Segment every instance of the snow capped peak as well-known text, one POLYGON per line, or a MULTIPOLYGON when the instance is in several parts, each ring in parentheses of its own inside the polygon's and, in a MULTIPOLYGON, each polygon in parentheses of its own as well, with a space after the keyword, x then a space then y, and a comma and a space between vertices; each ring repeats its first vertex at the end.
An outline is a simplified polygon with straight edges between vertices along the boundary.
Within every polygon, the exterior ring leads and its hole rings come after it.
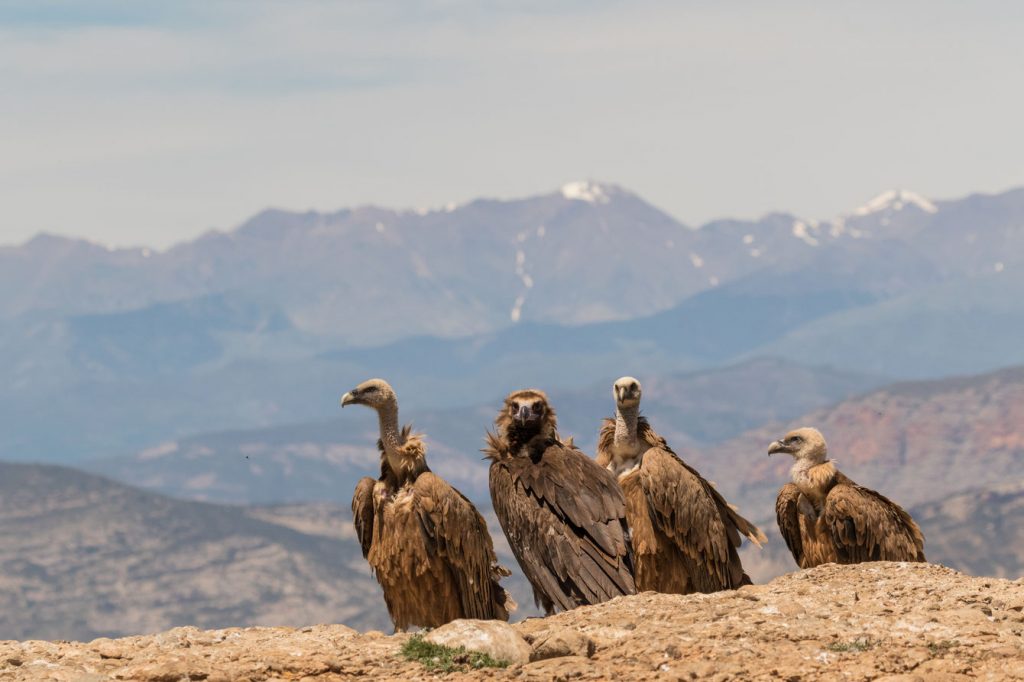
POLYGON ((881 193, 862 206, 853 211, 853 215, 862 216, 884 211, 898 211, 907 206, 913 206, 927 213, 935 213, 938 209, 930 200, 914 192, 903 189, 893 189, 881 193))
POLYGON ((817 247, 820 243, 816 235, 819 232, 818 225, 812 222, 809 226, 806 222, 799 220, 794 220, 791 230, 793 236, 801 240, 810 246, 817 247))
POLYGON ((562 186, 561 191, 563 197, 570 200, 577 200, 595 204, 604 204, 610 201, 609 195, 601 185, 590 181, 573 181, 562 186))

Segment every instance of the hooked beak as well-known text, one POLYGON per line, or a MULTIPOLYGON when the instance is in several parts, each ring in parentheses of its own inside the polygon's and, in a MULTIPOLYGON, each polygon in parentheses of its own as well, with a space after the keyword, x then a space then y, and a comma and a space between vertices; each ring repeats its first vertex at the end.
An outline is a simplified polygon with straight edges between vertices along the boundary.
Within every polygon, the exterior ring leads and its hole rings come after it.
POLYGON ((781 440, 773 442, 769 447, 768 452, 769 457, 773 454, 780 453, 788 453, 789 451, 786 447, 781 440))
POLYGON ((531 411, 529 407, 525 405, 521 405, 518 411, 515 416, 515 420, 521 423, 525 423, 530 420, 531 411))
POLYGON ((356 402, 356 398, 351 392, 347 392, 341 397, 340 402, 341 407, 343 408, 348 405, 356 402))

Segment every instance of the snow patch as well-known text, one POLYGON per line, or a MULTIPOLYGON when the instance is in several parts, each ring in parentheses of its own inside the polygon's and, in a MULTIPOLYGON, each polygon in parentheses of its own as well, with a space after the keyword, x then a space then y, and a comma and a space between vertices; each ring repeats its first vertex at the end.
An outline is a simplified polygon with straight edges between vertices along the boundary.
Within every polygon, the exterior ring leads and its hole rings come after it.
POLYGON ((695 268, 702 268, 704 264, 702 257, 695 253, 690 252, 690 258, 691 262, 695 268))
POLYGON ((540 225, 536 230, 536 234, 538 238, 542 238, 545 236, 546 232, 546 228, 544 225, 540 225))
POLYGON ((853 211, 853 215, 862 216, 884 211, 898 211, 907 206, 913 206, 927 213, 936 213, 938 209, 930 200, 912 191, 901 189, 892 189, 881 193, 862 206, 853 211))
POLYGON ((516 298, 513 308, 510 313, 510 318, 512 322, 518 322, 521 318, 522 308, 525 301, 525 296, 521 295, 516 298))
POLYGON ((748 245, 752 244, 755 240, 755 238, 753 234, 748 234, 743 237, 742 242, 743 240, 743 244, 748 245))
POLYGON ((808 225, 799 220, 795 220, 792 226, 792 234, 797 238, 803 241, 814 248, 819 245, 818 239, 812 236, 809 231, 808 225))
POLYGON ((570 200, 577 200, 595 204, 605 204, 609 202, 610 198, 601 185, 587 181, 574 181, 566 184, 562 186, 561 191, 563 197, 570 200))

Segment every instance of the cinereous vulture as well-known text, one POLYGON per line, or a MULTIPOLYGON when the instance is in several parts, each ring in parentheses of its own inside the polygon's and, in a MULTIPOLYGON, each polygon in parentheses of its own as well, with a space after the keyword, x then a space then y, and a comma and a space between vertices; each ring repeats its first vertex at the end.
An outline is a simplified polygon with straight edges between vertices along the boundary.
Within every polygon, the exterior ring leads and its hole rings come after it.
POLYGON ((635 593, 623 495, 612 475, 581 452, 569 441, 562 441, 557 432, 556 416, 543 392, 530 389, 510 393, 495 421, 497 434, 488 433, 485 453, 491 461, 489 479, 493 506, 510 546, 533 589, 536 603, 551 613, 635 593))
POLYGON ((385 380, 371 378, 341 397, 341 407, 356 404, 372 407, 379 415, 381 476, 376 480, 366 476, 357 484, 352 502, 354 524, 363 552, 383 590, 389 614, 398 632, 414 626, 435 627, 459 618, 507 620, 514 603, 498 581, 509 572, 498 565, 486 523, 470 501, 428 468, 425 460, 426 448, 420 434, 412 434, 410 425, 399 429, 397 396, 385 380))
POLYGON ((768 454, 789 453, 795 460, 791 470, 792 482, 782 487, 777 498, 776 509, 778 526, 797 564, 803 569, 830 562, 849 564, 870 561, 925 561, 923 533, 905 510, 876 491, 860 486, 838 471, 834 462, 827 459, 828 449, 823 435, 814 428, 801 428, 790 432, 770 445, 768 454))
POLYGON ((752 582, 744 572, 737 550, 744 535, 759 546, 767 539, 759 529, 740 515, 707 480, 680 459, 640 413, 642 386, 634 377, 622 377, 613 384, 616 418, 604 420, 599 436, 596 462, 616 475, 624 493, 634 555, 637 590, 682 594, 733 589, 752 582))

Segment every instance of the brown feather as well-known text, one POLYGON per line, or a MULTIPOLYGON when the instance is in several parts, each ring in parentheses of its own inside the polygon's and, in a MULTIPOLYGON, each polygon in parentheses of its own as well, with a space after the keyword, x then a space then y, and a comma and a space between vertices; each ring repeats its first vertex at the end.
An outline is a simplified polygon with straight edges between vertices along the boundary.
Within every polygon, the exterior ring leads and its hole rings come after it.
POLYGON ((876 491, 858 485, 836 469, 834 463, 826 461, 808 469, 799 486, 791 483, 781 489, 776 503, 777 521, 796 562, 803 569, 830 562, 849 564, 870 561, 926 561, 923 549, 925 539, 918 526, 904 509, 876 491))
MULTIPOLYGON (((556 418, 545 399, 546 413, 541 423, 526 427, 514 421, 505 408, 495 421, 498 433, 488 433, 485 453, 492 461, 490 469, 490 489, 494 509, 519 563, 533 588, 536 602, 548 613, 600 602, 635 592, 623 496, 613 477, 572 445, 558 439, 556 418)), ((506 408, 514 396, 545 397, 538 391, 512 393, 506 401, 506 408)))
MULTIPOLYGON (((641 456, 638 467, 620 477, 619 482, 625 494, 636 566, 636 589, 673 593, 709 592, 739 587, 750 582, 743 570, 737 551, 742 535, 759 545, 766 541, 764 534, 735 510, 708 481, 679 458, 645 418, 638 417, 637 436, 648 447, 641 456)), ((600 432, 596 462, 610 464, 615 432, 615 420, 605 419, 600 432)))
POLYGON ((397 630, 405 630, 412 626, 435 627, 459 618, 506 620, 515 605, 498 581, 510 573, 498 564, 485 521, 469 500, 442 479, 431 472, 425 462, 426 449, 421 437, 407 426, 402 429, 401 462, 397 472, 392 468, 380 442, 382 474, 378 482, 364 477, 357 486, 352 505, 356 528, 364 553, 383 591, 388 610, 397 630))

